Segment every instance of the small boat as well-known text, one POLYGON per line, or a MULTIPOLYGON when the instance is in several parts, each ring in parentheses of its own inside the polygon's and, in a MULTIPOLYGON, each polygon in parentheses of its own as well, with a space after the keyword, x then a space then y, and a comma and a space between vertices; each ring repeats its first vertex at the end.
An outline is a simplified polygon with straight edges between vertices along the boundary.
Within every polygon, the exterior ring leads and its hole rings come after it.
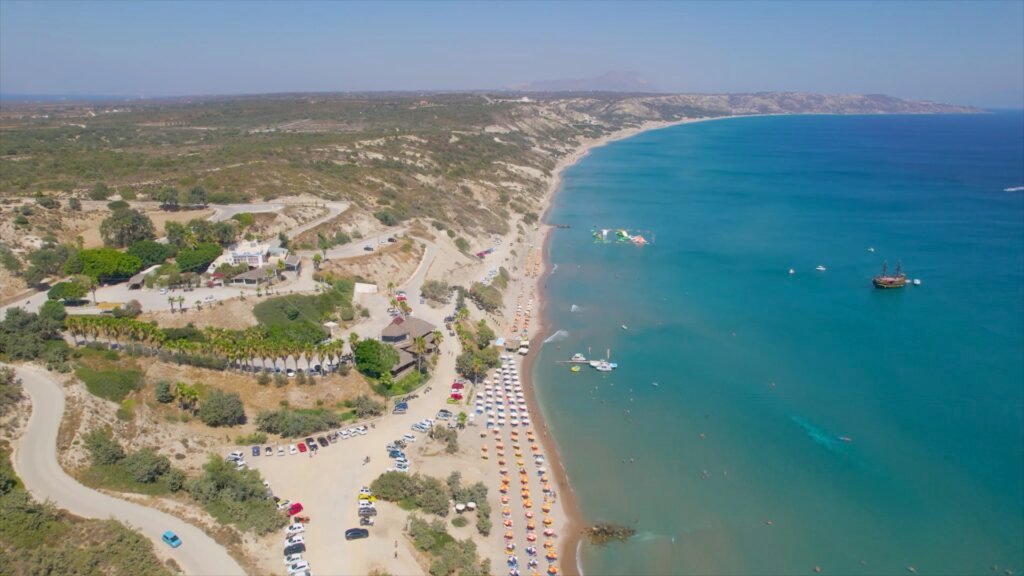
POLYGON ((847 436, 840 436, 839 438, 841 441, 849 443, 852 442, 852 438, 851 438, 847 436))
POLYGON ((789 267, 788 274, 793 275, 796 273, 795 270, 796 269, 790 268, 789 267))
POLYGON ((627 326, 623 324, 622 326, 621 324, 621 328, 624 330, 628 330, 628 327, 627 326))
POLYGON ((916 286, 920 286, 921 284, 921 280, 919 279, 914 279, 912 283, 916 286))
POLYGON ((872 282, 875 287, 881 289, 890 289, 901 288, 905 286, 907 281, 906 276, 902 272, 900 263, 898 262, 895 274, 889 275, 887 271, 887 263, 883 263, 881 274, 873 278, 872 282))
POLYGON ((577 373, 581 371, 581 367, 577 364, 578 365, 574 365, 570 368, 571 372, 577 373))
POLYGON ((875 249, 874 247, 870 247, 869 246, 868 251, 873 253, 874 251, 875 253, 875 249))
POLYGON ((818 265, 816 268, 816 270, 822 272, 826 271, 826 268, 822 265, 818 265))
POLYGON ((580 353, 576 353, 571 357, 570 361, 573 362, 586 362, 586 357, 580 353))

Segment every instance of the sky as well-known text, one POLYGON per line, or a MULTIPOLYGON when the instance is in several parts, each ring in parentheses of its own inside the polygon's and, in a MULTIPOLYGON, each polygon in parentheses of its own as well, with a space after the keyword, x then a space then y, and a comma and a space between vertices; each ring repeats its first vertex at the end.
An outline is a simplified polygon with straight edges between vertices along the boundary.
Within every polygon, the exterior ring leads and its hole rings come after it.
POLYGON ((496 89, 538 80, 593 77, 610 70, 633 71, 664 92, 805 91, 823 93, 880 93, 905 98, 1003 108, 1024 108, 1024 1, 911 2, 471 2, 158 2, 21 1, 0 0, 0 94, 157 96, 327 91, 496 89))

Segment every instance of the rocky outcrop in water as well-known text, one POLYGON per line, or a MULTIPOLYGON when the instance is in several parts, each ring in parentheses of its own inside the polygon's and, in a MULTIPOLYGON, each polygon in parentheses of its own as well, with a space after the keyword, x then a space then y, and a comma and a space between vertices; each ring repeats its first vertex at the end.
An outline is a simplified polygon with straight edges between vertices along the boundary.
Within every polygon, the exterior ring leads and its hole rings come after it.
POLYGON ((600 546, 615 540, 622 541, 626 540, 633 536, 636 531, 632 528, 610 524, 598 524, 590 527, 586 530, 587 538, 591 544, 600 546))

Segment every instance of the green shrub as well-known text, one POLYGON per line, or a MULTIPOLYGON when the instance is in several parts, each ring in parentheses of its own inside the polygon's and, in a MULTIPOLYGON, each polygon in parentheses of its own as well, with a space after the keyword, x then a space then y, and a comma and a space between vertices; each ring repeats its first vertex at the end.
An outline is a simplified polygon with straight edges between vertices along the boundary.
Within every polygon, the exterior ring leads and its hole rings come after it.
POLYGON ((392 346, 373 339, 363 339, 357 343, 354 356, 356 369, 363 374, 372 378, 380 378, 382 374, 389 372, 398 362, 398 353, 392 346))
POLYGON ((233 465, 212 454, 203 468, 203 475, 188 484, 189 493, 215 518, 220 522, 234 525, 240 530, 262 534, 279 529, 287 522, 285 516, 278 512, 272 500, 268 496, 259 471, 250 469, 238 470, 233 465))
POLYGON ((171 469, 169 460, 165 457, 157 454, 150 449, 145 448, 131 454, 126 457, 121 464, 136 482, 145 483, 152 483, 165 474, 171 469))
POLYGON ((80 367, 75 372, 76 376, 84 382, 89 392, 99 397, 116 402, 121 402, 129 393, 140 388, 143 381, 143 373, 133 370, 96 370, 86 367, 80 367))
POLYGON ((304 436, 339 426, 342 421, 337 413, 324 409, 295 409, 284 408, 274 411, 266 411, 259 414, 256 420, 257 428, 261 431, 282 436, 286 438, 304 436))
POLYGON ((172 383, 166 380, 160 380, 155 387, 155 397, 158 402, 166 404, 174 401, 175 397, 172 383))
POLYGON ((463 516, 459 516, 454 518, 453 518, 451 522, 453 526, 460 528, 464 527, 468 524, 468 520, 463 516))
POLYGON ((268 434, 261 432, 256 432, 245 435, 240 435, 235 438, 235 443, 242 445, 263 444, 267 442, 268 438, 268 434))
POLYGON ((118 463, 125 458, 125 454, 124 450, 117 441, 113 439, 111 430, 108 428, 98 428, 91 431, 84 436, 83 441, 85 447, 89 453, 91 460, 94 465, 109 465, 118 463))
POLYGON ((200 406, 198 417, 206 424, 213 427, 228 426, 243 424, 246 419, 243 405, 238 393, 225 393, 220 390, 213 390, 209 396, 203 400, 200 406))

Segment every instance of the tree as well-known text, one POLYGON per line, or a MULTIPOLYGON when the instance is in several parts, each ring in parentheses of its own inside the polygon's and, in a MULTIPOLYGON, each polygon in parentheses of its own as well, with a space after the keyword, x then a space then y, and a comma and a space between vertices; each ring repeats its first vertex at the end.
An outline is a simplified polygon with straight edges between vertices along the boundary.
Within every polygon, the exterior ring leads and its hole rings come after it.
POLYGON ((417 337, 414 337, 412 343, 412 353, 416 356, 417 364, 417 370, 422 371, 422 360, 428 350, 428 346, 425 337, 421 336, 417 337))
POLYGON ((179 207, 180 198, 179 191, 172 187, 167 187, 157 192, 154 197, 157 200, 161 203, 161 208, 165 210, 177 210, 179 207))
POLYGON ((205 270, 223 251, 219 245, 212 243, 203 243, 198 245, 193 249, 185 248, 180 251, 176 257, 176 261, 179 268, 182 272, 191 271, 200 272, 205 270))
POLYGON ((168 458, 157 454, 152 450, 148 448, 144 448, 127 456, 123 461, 123 465, 136 482, 145 483, 150 483, 154 482, 169 471, 171 467, 168 458))
POLYGON ((379 378, 384 373, 389 372, 398 362, 398 353, 393 347, 373 339, 360 340, 356 345, 354 357, 356 367, 362 374, 374 378, 379 378))
POLYGON ((192 245, 190 233, 183 224, 177 222, 169 221, 164 224, 165 235, 167 238, 168 244, 180 249, 186 246, 192 245))
POLYGON ((173 402, 175 398, 171 383, 166 380, 159 380, 155 387, 155 397, 158 402, 166 404, 173 402))
POLYGON ((421 477, 418 475, 410 475, 398 472, 386 472, 371 482, 370 488, 376 496, 386 501, 396 502, 414 497, 419 490, 419 482, 421 477))
POLYGON ((324 257, 326 257, 326 250, 331 247, 329 242, 323 233, 318 233, 318 237, 317 244, 318 242, 318 247, 321 251, 324 257))
POLYGON ((154 228, 151 220, 137 210, 128 208, 115 211, 101 223, 100 232, 105 244, 114 247, 126 247, 138 241, 154 238, 154 228))
POLYGON ((491 342, 495 339, 495 334, 484 319, 482 319, 478 322, 476 334, 476 343, 478 348, 483 349, 489 346, 491 342))
POLYGON ((199 394, 198 389, 183 382, 178 382, 175 386, 175 396, 178 400, 179 406, 182 410, 194 411, 195 406, 199 399, 199 394))
POLYGON ((106 200, 112 194, 110 189, 104 182, 97 182, 88 194, 90 199, 99 201, 106 200))
POLYGON ((42 305, 39 312, 40 319, 41 318, 49 319, 62 324, 66 316, 66 310, 64 305, 58 301, 49 300, 42 305))
POLYGON ((73 280, 56 283, 47 293, 48 299, 52 301, 60 301, 73 302, 81 300, 88 292, 87 287, 73 280))
POLYGON ((94 465, 105 465, 116 464, 125 458, 125 454, 124 450, 117 441, 113 439, 110 428, 97 428, 89 432, 83 439, 84 446, 90 454, 90 457, 94 465))
POLYGON ((201 186, 195 186, 188 191, 188 203, 191 205, 195 205, 206 206, 208 202, 208 195, 205 189, 201 186))
POLYGON ((147 268, 157 264, 161 264, 175 252, 171 245, 161 243, 151 240, 141 240, 134 243, 128 248, 127 253, 140 259, 143 268, 147 268))
POLYGON ((80 200, 75 197, 71 197, 68 202, 69 209, 76 212, 82 210, 82 205, 80 200))
POLYGON ((141 269, 142 263, 139 258, 110 248, 100 248, 78 251, 75 256, 69 259, 65 266, 65 273, 81 273, 100 283, 107 283, 127 280, 141 269))
POLYGON ((203 400, 198 416, 206 424, 213 427, 230 426, 244 423, 246 419, 243 405, 238 393, 225 393, 220 390, 213 390, 209 396, 203 400))
POLYGON ((320 265, 322 261, 322 258, 320 254, 314 254, 312 258, 315 270, 319 270, 320 269, 320 265))

